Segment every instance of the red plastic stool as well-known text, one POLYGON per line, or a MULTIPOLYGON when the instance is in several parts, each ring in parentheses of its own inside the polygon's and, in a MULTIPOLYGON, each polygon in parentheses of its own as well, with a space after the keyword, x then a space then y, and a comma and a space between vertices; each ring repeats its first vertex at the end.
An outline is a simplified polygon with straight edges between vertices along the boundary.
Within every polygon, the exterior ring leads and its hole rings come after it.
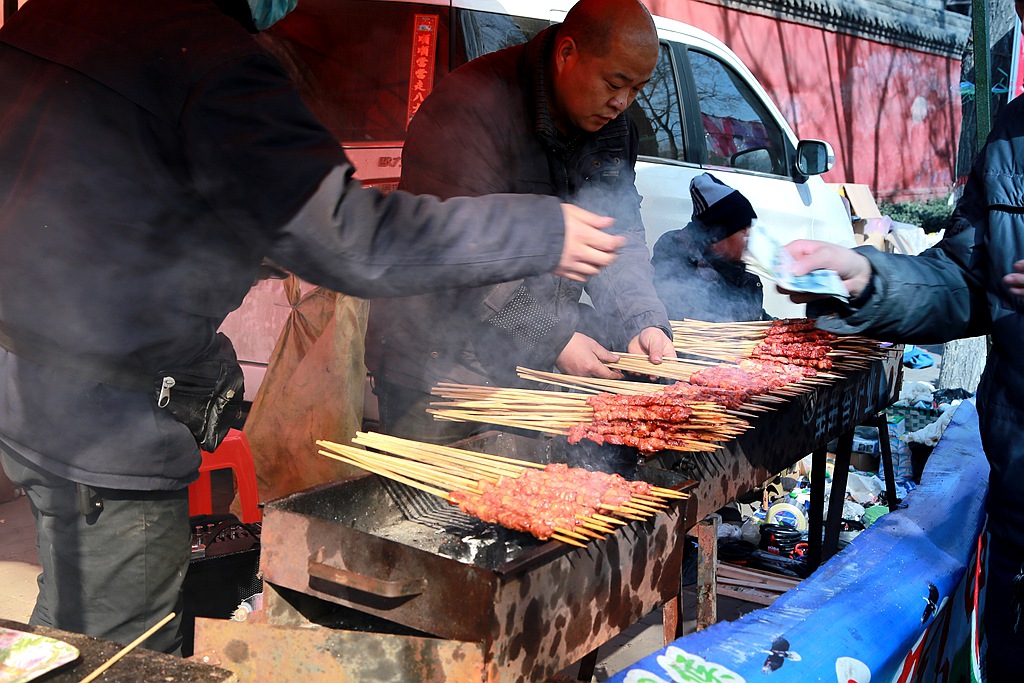
POLYGON ((258 503, 258 494, 253 456, 247 439, 243 431, 231 428, 223 441, 213 453, 201 451, 202 461, 199 470, 199 478, 189 486, 189 510, 191 516, 212 514, 212 491, 210 471, 228 468, 233 470, 236 478, 242 513, 242 522, 249 523, 261 521, 262 515, 258 503))

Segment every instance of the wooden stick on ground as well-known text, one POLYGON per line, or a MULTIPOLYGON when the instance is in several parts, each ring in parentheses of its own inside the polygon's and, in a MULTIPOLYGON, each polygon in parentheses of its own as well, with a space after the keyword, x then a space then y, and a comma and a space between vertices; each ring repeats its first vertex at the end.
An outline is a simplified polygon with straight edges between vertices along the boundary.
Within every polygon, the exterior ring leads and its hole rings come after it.
POLYGON ((153 625, 137 638, 114 655, 108 660, 80 681, 80 683, 89 683, 94 680, 132 650, 151 636, 175 617, 176 613, 172 612, 153 625))

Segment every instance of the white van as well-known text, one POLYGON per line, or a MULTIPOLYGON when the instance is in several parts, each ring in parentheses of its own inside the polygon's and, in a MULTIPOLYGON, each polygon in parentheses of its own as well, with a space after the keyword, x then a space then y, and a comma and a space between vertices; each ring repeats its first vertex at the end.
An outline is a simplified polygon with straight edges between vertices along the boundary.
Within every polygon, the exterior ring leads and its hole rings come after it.
MULTIPOLYGON (((814 140, 798 141, 777 107, 747 68, 729 48, 705 31, 673 20, 655 17, 662 44, 661 57, 649 85, 642 91, 629 111, 641 132, 641 154, 637 169, 637 186, 644 199, 642 207, 649 247, 666 231, 683 227, 693 211, 688 191, 690 179, 708 170, 747 196, 764 224, 784 243, 804 236, 854 246, 850 217, 840 197, 817 176, 830 169, 835 158, 828 143, 814 140)), ((559 9, 538 11, 539 3, 522 0, 495 1, 456 1, 452 3, 468 59, 532 37, 543 27, 561 20, 573 2, 558 3, 559 9)))
MULTIPOLYGON (((817 176, 832 167, 833 153, 828 143, 814 140, 799 141, 774 103, 736 54, 710 34, 677 21, 655 17, 662 43, 661 58, 650 81, 629 111, 641 131, 641 156, 636 171, 649 247, 666 231, 680 228, 690 220, 692 206, 688 190, 690 179, 708 170, 744 194, 756 209, 760 221, 784 243, 804 236, 854 247, 850 217, 840 197, 817 176)), ((449 71, 482 54, 525 41, 550 24, 561 20, 573 2, 557 0, 541 3, 531 0, 458 0, 414 3, 373 0, 304 0, 294 12, 270 32, 287 43, 299 70, 315 74, 315 88, 345 92, 319 94, 331 100, 340 125, 334 129, 348 148, 362 178, 369 182, 396 182, 400 172, 400 148, 411 103, 449 71), (429 46, 429 58, 419 70, 413 42, 429 46), (339 67, 334 77, 324 77, 334 64, 339 67)))
MULTIPOLYGON (((803 236, 854 247, 850 217, 839 195, 818 177, 833 165, 832 149, 822 141, 798 141, 776 106, 737 56, 713 36, 681 22, 655 17, 662 43, 661 58, 650 82, 629 110, 642 135, 641 154, 636 169, 649 248, 666 231, 683 227, 691 218, 690 180, 704 171, 710 171, 749 198, 763 224, 784 243, 803 236)), ((573 2, 514 0, 456 0, 413 2, 386 0, 303 0, 296 9, 262 36, 262 40, 291 67, 314 111, 344 144, 362 182, 389 190, 398 184, 405 128, 419 101, 445 74, 477 56, 525 41, 550 24, 561 20, 573 2)), ((766 286, 765 307, 773 315, 800 315, 801 310, 766 286)), ((247 348, 272 349, 273 340, 244 339, 248 332, 236 324, 229 332, 243 356, 247 348)), ((233 319, 263 320, 253 307, 267 306, 264 285, 233 319)), ((281 308, 270 304, 266 314, 280 316, 281 308)), ((266 328, 252 333, 266 336, 266 328)))

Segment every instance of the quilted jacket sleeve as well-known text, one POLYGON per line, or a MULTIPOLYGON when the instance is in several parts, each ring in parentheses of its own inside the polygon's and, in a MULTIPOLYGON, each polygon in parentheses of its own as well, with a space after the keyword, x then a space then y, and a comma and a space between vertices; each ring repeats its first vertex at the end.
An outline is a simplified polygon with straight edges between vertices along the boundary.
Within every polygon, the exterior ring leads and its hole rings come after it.
POLYGON ((396 192, 386 196, 361 186, 339 145, 308 111, 280 67, 271 60, 257 57, 226 64, 196 86, 182 120, 195 185, 218 213, 278 263, 307 280, 362 298, 401 296, 450 287, 476 286, 549 271, 558 264, 565 234, 559 201, 550 197, 510 195, 440 201, 435 197, 396 192), (520 229, 530 223, 531 231, 520 229))
POLYGON ((872 278, 873 291, 865 303, 857 308, 832 301, 808 304, 808 315, 819 318, 818 327, 841 334, 862 334, 886 341, 926 344, 942 343, 953 339, 986 333, 990 325, 988 306, 982 281, 975 268, 981 260, 980 245, 976 244, 977 230, 966 217, 961 216, 952 233, 934 247, 917 256, 882 253, 869 246, 856 249, 868 258, 874 271, 872 278))

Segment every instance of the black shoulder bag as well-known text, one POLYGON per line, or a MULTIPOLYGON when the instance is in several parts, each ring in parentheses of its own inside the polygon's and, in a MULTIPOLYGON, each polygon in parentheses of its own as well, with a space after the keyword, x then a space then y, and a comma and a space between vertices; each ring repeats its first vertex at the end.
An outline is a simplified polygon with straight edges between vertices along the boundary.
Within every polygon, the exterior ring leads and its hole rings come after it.
POLYGON ((157 374, 156 385, 157 405, 170 411, 177 420, 188 427, 202 450, 212 452, 221 443, 231 426, 240 416, 244 393, 244 378, 230 339, 222 333, 218 333, 215 345, 210 351, 186 366, 161 371, 157 374))

